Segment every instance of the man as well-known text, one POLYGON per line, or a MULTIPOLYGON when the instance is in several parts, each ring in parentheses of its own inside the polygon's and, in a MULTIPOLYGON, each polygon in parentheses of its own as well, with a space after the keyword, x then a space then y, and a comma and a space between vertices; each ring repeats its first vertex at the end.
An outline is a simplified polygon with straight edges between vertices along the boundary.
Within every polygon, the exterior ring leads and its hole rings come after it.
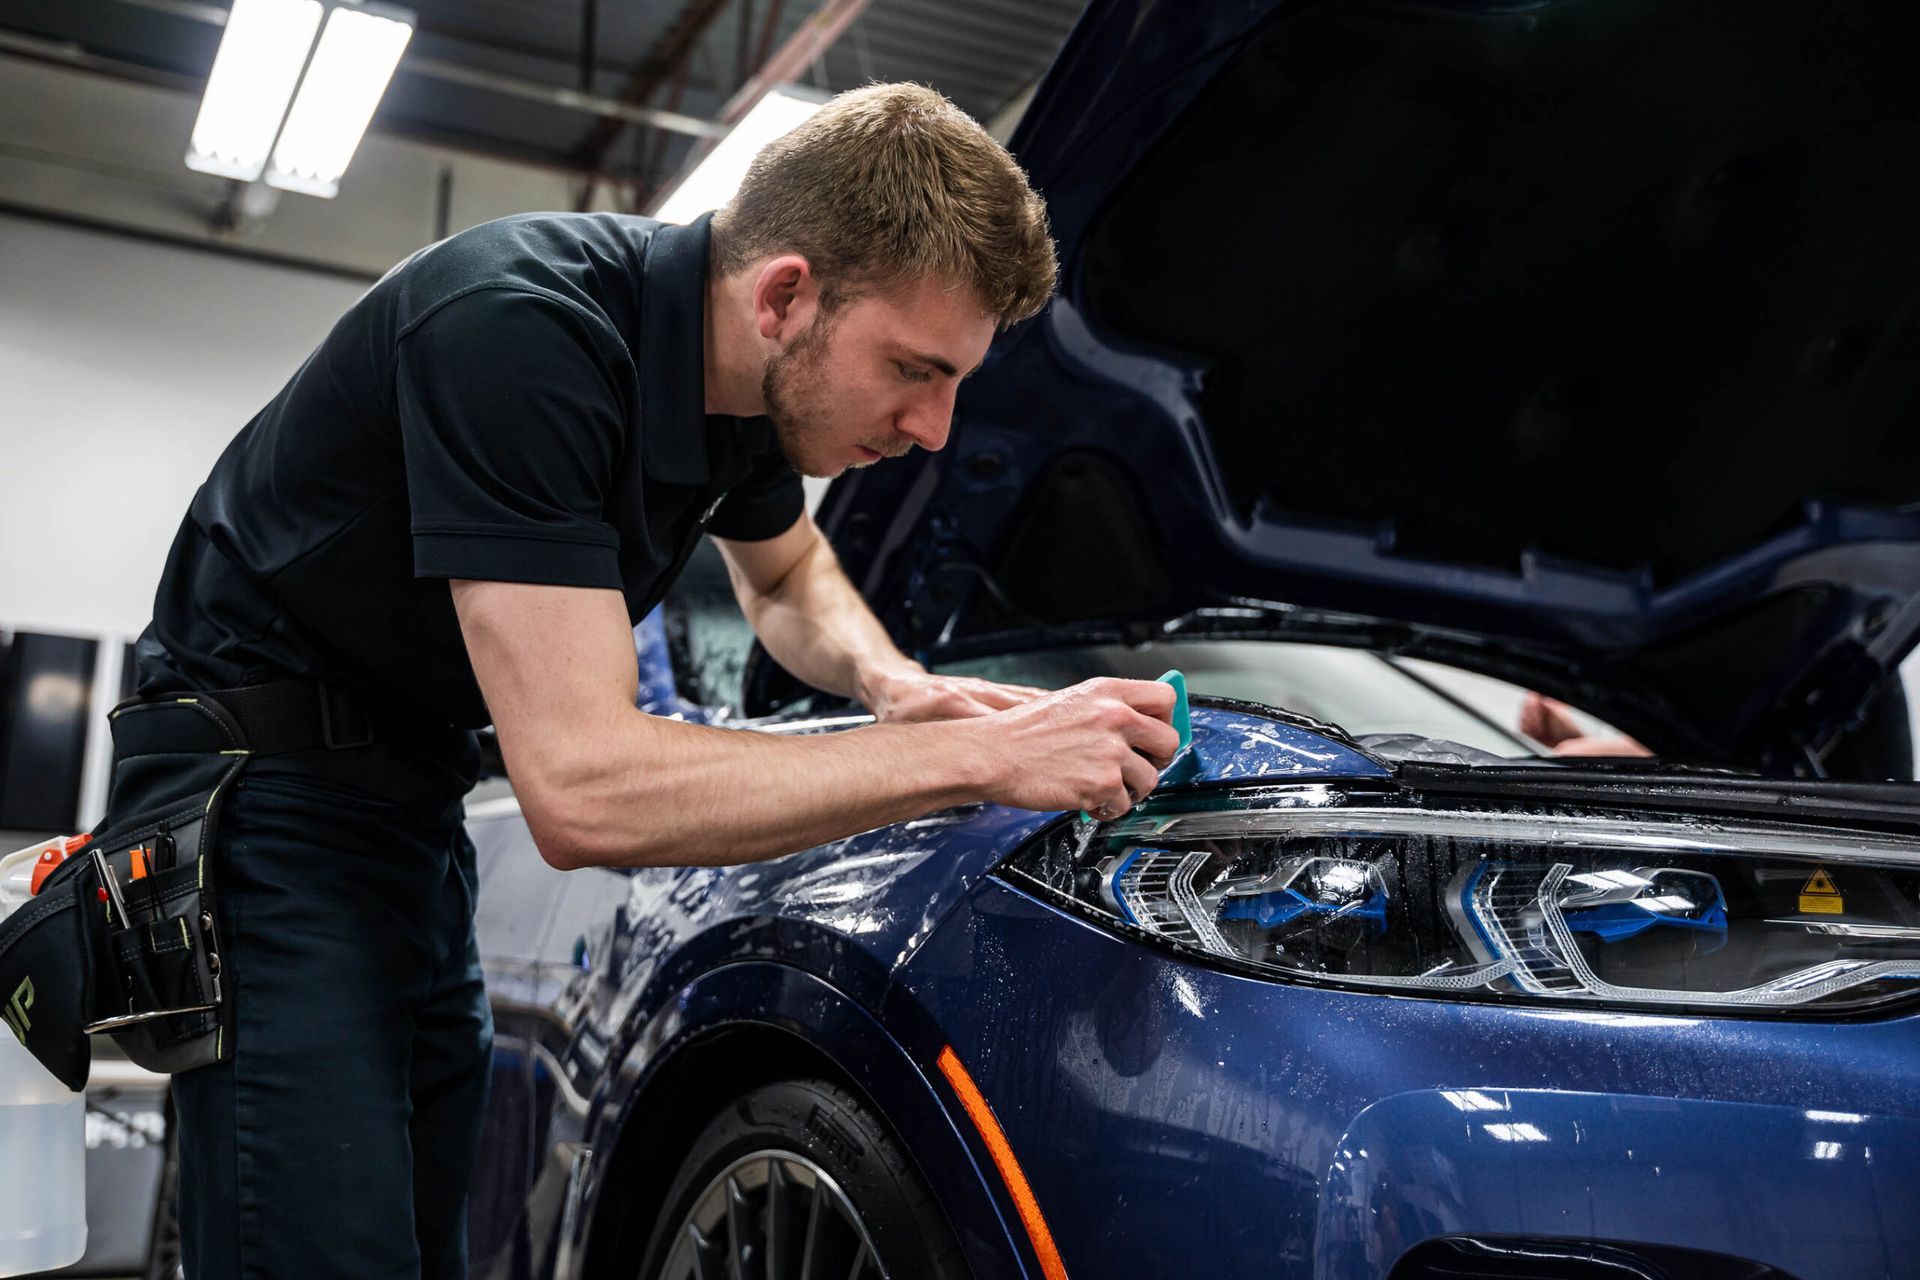
MULTIPOLYGON (((555 867, 763 860, 966 800, 1116 814, 1149 792, 1178 745, 1165 686, 1107 679, 1053 694, 928 674, 891 644, 804 513, 796 470, 823 477, 946 440, 957 383, 982 360, 996 328, 1035 313, 1052 290, 1055 266, 1042 206, 1007 153, 933 91, 880 85, 842 96, 760 156, 729 207, 684 229, 621 216, 529 215, 482 226, 418 253, 371 289, 224 454, 183 522, 137 655, 143 697, 199 691, 244 707, 271 688, 273 713, 255 715, 264 741, 221 810, 218 935, 234 1026, 224 1060, 177 1076, 185 1258, 194 1277, 462 1275, 464 1195, 485 1092, 491 1030, 472 937, 473 865, 458 806, 475 773, 471 730, 492 722, 536 844, 555 867), (637 711, 632 625, 659 601, 704 528, 721 546, 745 613, 775 659, 815 686, 863 701, 879 724, 802 740, 658 721, 637 711)), ((140 813, 165 800, 166 750, 117 761, 113 811, 140 813)))

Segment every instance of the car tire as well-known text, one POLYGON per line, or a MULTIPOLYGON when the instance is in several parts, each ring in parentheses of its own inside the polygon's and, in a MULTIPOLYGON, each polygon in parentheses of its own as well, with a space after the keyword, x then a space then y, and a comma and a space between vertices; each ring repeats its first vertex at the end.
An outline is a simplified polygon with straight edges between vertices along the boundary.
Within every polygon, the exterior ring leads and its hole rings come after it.
POLYGON ((666 1194, 640 1274, 643 1280, 684 1280, 703 1275, 749 1275, 770 1280, 796 1280, 803 1275, 896 1280, 958 1280, 969 1275, 954 1235, 924 1178, 870 1105, 843 1088, 821 1080, 793 1080, 758 1086, 727 1105, 696 1138, 666 1194))

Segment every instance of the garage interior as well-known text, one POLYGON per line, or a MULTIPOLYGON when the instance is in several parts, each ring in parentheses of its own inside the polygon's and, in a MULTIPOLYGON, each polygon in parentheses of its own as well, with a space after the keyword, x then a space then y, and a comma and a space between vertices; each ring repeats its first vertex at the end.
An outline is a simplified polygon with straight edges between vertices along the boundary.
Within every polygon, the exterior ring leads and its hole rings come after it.
MULTIPOLYGON (((1853 618, 1854 599, 1920 582, 1909 400, 1854 395, 1853 373, 1900 371, 1918 323, 1893 156, 1920 125, 1920 95, 1897 64, 1849 60, 1871 21, 1785 0, 1754 22, 1725 0, 1345 0, 1194 5, 1023 0, 0 0, 0 715, 0 852, 40 850, 103 819, 114 750, 104 715, 134 692, 134 652, 183 513, 217 458, 352 305, 412 254, 483 223, 537 210, 692 219, 727 198, 748 155, 845 89, 903 80, 933 87, 1006 144, 1021 126, 1055 146, 1053 200, 1077 235, 1057 299, 966 398, 955 450, 804 487, 851 576, 916 658, 958 638, 935 674, 1058 689, 1098 675, 1178 685, 1179 760, 1113 814, 973 801, 735 867, 724 860, 561 866, 536 843, 495 741, 465 812, 496 918, 473 922, 493 1004, 490 1118, 473 1201, 517 1206, 479 1228, 487 1277, 634 1275, 641 1257, 710 1258, 694 1224, 770 1222, 790 1172, 701 1184, 677 1157, 742 1099, 795 1083, 765 1061, 789 1051, 825 1090, 788 1106, 823 1147, 877 1152, 820 1100, 867 1102, 940 1190, 919 1202, 997 1275, 1158 1275, 1808 1280, 1778 1259, 1886 1255, 1880 1277, 1920 1276, 1909 1204, 1920 1166, 1909 1084, 1920 984, 1920 649, 1920 595, 1853 618), (1779 683, 1783 723, 1841 724, 1799 753, 1689 754, 1581 695, 1671 640, 1646 687, 1742 718, 1788 664, 1772 638, 1807 631, 1809 678, 1779 683), (392 56, 363 134, 291 151, 336 18, 370 23, 392 56), (218 137, 208 122, 226 51, 261 5, 306 14, 283 98, 218 137), (1753 241, 1700 230, 1763 221, 1805 185, 1870 227, 1837 273, 1792 218, 1753 241), (1848 284, 1885 298, 1898 323, 1803 329, 1848 284), (1775 382, 1870 410, 1850 434, 1782 409, 1775 382), (1618 384, 1561 355, 1597 351, 1644 304, 1618 384), (1112 60, 1081 111, 1056 111, 1049 73, 1112 60), (1296 969, 1286 946, 1323 926, 1348 949, 1296 969), (1746 134, 1821 132, 1846 143, 1741 152, 1746 134), (621 1200, 692 1204, 678 1245, 671 1217, 622 1220, 621 1200), (1839 976, 1870 961, 1889 970, 1854 1004, 1839 976), (1592 29, 1660 37, 1591 54, 1592 29), (1088 175, 1116 156, 1135 164, 1110 192, 1088 175), (1666 394, 1697 374, 1711 413, 1666 394), (1418 946, 1390 936, 1418 894, 1418 946), (1750 863, 1768 891, 1722 894, 1750 863), (1799 343, 1754 344, 1755 315, 1799 343), (1513 631, 1564 607, 1577 626, 1513 631), (1610 951, 1625 968, 1555 966, 1610 951), (1430 202, 1476 214, 1408 221, 1430 202)), ((182 1275, 169 1083, 96 1035, 78 1152, 19 1119, 0 1051, 0 1201, 85 1184, 85 1255, 45 1275, 171 1280, 182 1275)), ((701 540, 675 599, 635 627, 642 711, 699 725, 796 736, 865 726, 861 707, 811 689, 756 645, 721 553, 701 540)), ((0 871, 0 922, 28 897, 19 861, 0 871)), ((0 994, 16 1035, 32 1010, 24 989, 0 994)), ((883 1274, 863 1235, 849 1278, 883 1274)))
MULTIPOLYGON (((414 250, 489 219, 540 209, 650 213, 704 153, 777 85, 816 97, 877 80, 933 85, 1004 140, 1081 8, 1075 0, 992 0, 961 6, 932 0, 429 0, 411 6, 413 36, 333 199, 193 171, 182 162, 230 12, 220 0, 3 0, 0 17, 0 473, 11 480, 0 528, 0 852, 93 824, 104 808, 108 747, 102 714, 131 690, 130 654, 181 511, 220 450, 366 286, 414 250), (100 521, 83 515, 84 491, 137 482, 153 499, 100 521)), ((87 1113, 88 1254, 64 1275, 136 1275, 149 1254, 153 1190, 162 1176, 163 1082, 107 1052, 97 1055, 87 1113)))

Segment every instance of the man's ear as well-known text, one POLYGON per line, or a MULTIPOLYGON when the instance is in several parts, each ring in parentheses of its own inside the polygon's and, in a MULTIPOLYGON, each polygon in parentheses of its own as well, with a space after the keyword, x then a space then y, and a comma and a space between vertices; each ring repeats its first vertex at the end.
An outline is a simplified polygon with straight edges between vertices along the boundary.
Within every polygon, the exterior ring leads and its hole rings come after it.
POLYGON ((756 277, 752 296, 757 331, 764 338, 784 344, 809 326, 818 312, 819 288, 807 259, 802 255, 790 253, 771 258, 762 265, 756 277))

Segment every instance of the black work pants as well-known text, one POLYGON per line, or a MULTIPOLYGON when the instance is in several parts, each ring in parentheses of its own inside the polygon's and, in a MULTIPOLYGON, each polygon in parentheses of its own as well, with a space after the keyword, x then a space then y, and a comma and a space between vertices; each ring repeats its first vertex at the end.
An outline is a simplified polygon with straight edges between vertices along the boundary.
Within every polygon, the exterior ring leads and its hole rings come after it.
POLYGON ((328 780, 254 770, 247 772, 226 804, 216 858, 224 971, 235 1015, 232 1061, 182 1074, 172 1082, 180 1139, 180 1216, 186 1274, 193 1280, 465 1276, 465 1199, 485 1101, 492 1029, 473 934, 475 872, 473 848, 459 824, 425 825, 381 799, 328 780))

